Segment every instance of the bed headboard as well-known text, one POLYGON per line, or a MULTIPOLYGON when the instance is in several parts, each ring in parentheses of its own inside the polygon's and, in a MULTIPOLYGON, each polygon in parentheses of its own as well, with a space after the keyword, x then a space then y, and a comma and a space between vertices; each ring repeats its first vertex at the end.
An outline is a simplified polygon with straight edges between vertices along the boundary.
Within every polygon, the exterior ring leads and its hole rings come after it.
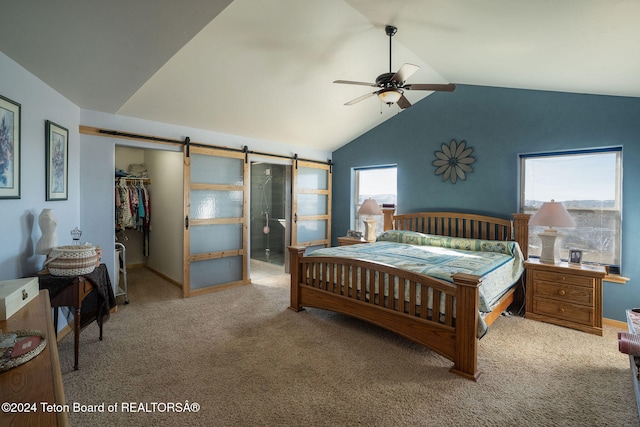
POLYGON ((486 216, 482 215, 451 212, 422 212, 394 215, 394 209, 383 209, 385 229, 406 230, 416 231, 421 233, 457 237, 492 240, 513 240, 517 241, 526 260, 528 254, 528 228, 529 214, 512 214, 514 220, 486 216))

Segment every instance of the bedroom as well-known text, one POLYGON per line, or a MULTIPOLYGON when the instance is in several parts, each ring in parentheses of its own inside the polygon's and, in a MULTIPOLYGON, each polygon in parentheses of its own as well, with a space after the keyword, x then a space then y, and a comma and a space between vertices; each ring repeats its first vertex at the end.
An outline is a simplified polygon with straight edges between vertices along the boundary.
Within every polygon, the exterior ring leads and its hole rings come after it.
MULTIPOLYGON (((631 29, 625 24, 636 11, 632 2, 592 2, 584 13, 568 21, 564 17, 576 7, 571 1, 562 4, 543 38, 536 30, 535 18, 520 31, 516 31, 521 14, 517 6, 495 0, 484 10, 461 10, 424 1, 407 2, 389 11, 377 2, 335 1, 319 6, 295 7, 286 0, 278 1, 256 12, 249 1, 234 1, 193 3, 196 14, 176 14, 169 1, 141 26, 129 28, 142 9, 120 14, 111 29, 93 30, 100 40, 89 37, 71 50, 61 49, 51 58, 48 44, 35 44, 11 34, 27 30, 35 34, 51 13, 69 29, 91 33, 82 8, 65 9, 49 4, 32 11, 22 5, 4 16, 2 51, 12 67, 4 73, 2 95, 39 114, 23 114, 25 161, 24 172, 36 181, 24 188, 22 200, 4 201, 12 215, 37 214, 44 206, 36 191, 43 180, 39 167, 41 124, 34 120, 52 120, 72 130, 87 125, 211 143, 236 148, 248 145, 252 150, 324 160, 333 158, 334 167, 332 218, 332 242, 350 229, 350 168, 397 163, 399 211, 403 212, 430 209, 453 209, 505 215, 518 211, 518 154, 615 146, 623 148, 622 204, 623 208, 622 274, 632 279, 624 285, 605 283, 604 317, 624 321, 624 307, 636 300, 637 266, 631 260, 639 225, 637 202, 628 189, 637 179, 637 78, 637 63, 625 53, 631 29), (454 93, 435 92, 408 110, 383 107, 371 98, 349 108, 341 104, 363 92, 359 87, 329 84, 335 78, 368 79, 386 68, 388 46, 383 24, 391 12, 400 30, 394 37, 393 64, 413 61, 422 67, 409 81, 444 83, 450 80, 459 85, 454 93), (189 81, 168 81, 181 70, 180 62, 203 59, 198 50, 204 45, 226 56, 227 70, 218 69, 214 56, 203 67, 227 81, 246 61, 264 61, 265 55, 256 49, 245 50, 243 55, 231 56, 263 27, 260 22, 278 19, 282 27, 269 33, 269 60, 259 66, 267 70, 300 70, 307 84, 289 84, 288 91, 297 101, 272 104, 280 92, 273 88, 293 82, 291 74, 276 73, 268 77, 271 84, 245 90, 234 85, 202 90, 205 75, 189 73, 189 81), (451 139, 464 140, 476 151, 475 172, 465 181, 448 186, 429 170, 434 152, 451 139), (52 88, 77 102, 40 103, 29 73, 12 62, 12 56, 20 59, 39 81, 52 81, 41 90, 55 98, 52 88), (487 30, 500 23, 516 43, 538 50, 533 60, 525 60, 520 51, 502 43, 499 33, 487 30), (154 44, 158 51, 148 57, 138 58, 127 40, 154 44), (192 36, 192 40, 136 94, 136 83, 146 80, 192 36), (210 102, 216 96, 235 99, 231 105, 210 102), (304 29, 307 43, 301 45, 293 34, 304 29), (165 22, 172 27, 159 32, 153 22, 165 22), (430 62, 447 71, 446 80, 437 73, 430 62), (144 67, 129 67, 131 61, 145 59, 144 67), (590 45, 582 43, 580 37, 599 39, 590 45), (421 45, 415 41, 426 38, 440 41, 421 45), (78 63, 79 56, 101 68, 78 63), (326 44, 339 46, 328 57, 326 44), (553 37, 565 42, 553 50, 553 37), (129 79, 110 86, 116 76, 129 79), (323 58, 327 64, 319 67, 314 58, 323 58), (24 92, 36 103, 32 106, 26 102, 24 92), (163 114, 154 106, 163 104, 167 110, 163 114), (453 57, 448 50, 454 48, 461 53, 453 57), (91 84, 96 75, 104 84, 91 84), (570 45, 575 53, 563 56, 570 45), (229 43, 231 37, 237 37, 238 45, 229 43), (119 47, 116 56, 109 43, 119 47), (50 62, 37 61, 50 55, 50 62), (462 67, 471 60, 475 67, 462 67), (180 108, 181 101, 193 108, 180 108), (589 25, 589 35, 580 29, 589 25), (189 31, 180 30, 188 21, 189 31), (221 32, 229 33, 222 43, 221 32), (199 111, 209 111, 206 119, 199 111)), ((84 179, 70 179, 70 200, 50 203, 67 222, 60 225, 61 231, 79 226, 108 248, 110 235, 97 236, 91 230, 109 223, 109 208, 90 198, 92 185, 106 185, 108 164, 94 165, 95 158, 112 159, 112 143, 71 132, 70 174, 82 174, 84 179), (104 167, 102 179, 94 168, 104 167)), ((2 231, 10 243, 1 250, 2 275, 8 278, 33 271, 41 260, 29 255, 24 233, 16 234, 17 224, 4 223, 2 231), (14 247, 26 248, 18 255, 14 247)), ((532 7, 528 13, 546 20, 544 8, 532 7)), ((59 43, 68 43, 64 32, 48 36, 59 43)), ((248 68, 244 81, 261 77, 248 68)), ((406 96, 415 102, 424 94, 414 91, 406 96)))
MULTIPOLYGON (((615 146, 623 146, 623 223, 622 274, 632 279, 625 284, 607 282, 604 286, 604 317, 624 322, 624 309, 640 305, 640 267, 635 259, 640 247, 640 201, 636 196, 640 173, 640 120, 640 91, 612 95, 568 93, 571 91, 516 89, 452 78, 458 85, 455 93, 435 93, 401 113, 385 107, 383 123, 378 103, 363 107, 362 116, 372 116, 381 123, 369 124, 369 132, 359 131, 334 150, 312 149, 291 144, 273 144, 271 134, 258 137, 250 135, 237 136, 223 130, 206 131, 195 126, 178 127, 167 120, 150 122, 129 117, 125 114, 97 113, 98 107, 84 108, 71 101, 73 94, 65 95, 17 63, 4 50, 0 57, 0 94, 23 105, 22 199, 0 201, 3 220, 0 229, 3 244, 0 250, 0 280, 33 273, 43 261, 32 252, 39 233, 32 223, 42 208, 52 205, 61 219, 60 230, 70 230, 78 225, 89 236, 98 234, 110 210, 100 208, 91 191, 109 183, 103 177, 112 175, 112 145, 72 132, 70 138, 70 196, 68 201, 45 203, 43 194, 44 120, 51 119, 74 131, 81 125, 92 125, 136 131, 140 133, 179 137, 189 134, 194 140, 215 141, 221 145, 238 146, 248 144, 255 149, 286 154, 294 152, 320 159, 331 158, 335 162, 332 218, 333 242, 350 228, 350 174, 353 167, 394 163, 398 165, 398 206, 404 211, 431 209, 470 210, 505 215, 518 211, 518 153, 615 146), (433 154, 441 144, 453 138, 465 140, 474 148, 477 158, 473 173, 464 182, 444 183, 433 172, 431 164, 433 154)), ((369 74, 387 66, 379 57, 359 68, 344 70, 342 76, 323 72, 328 84, 336 78, 367 79, 369 74)), ((367 56, 386 56, 386 38, 374 37, 382 28, 370 26, 373 40, 367 56)), ((331 87, 333 108, 344 115, 343 103, 349 98, 349 92, 331 87)), ((594 79, 619 80, 616 74, 592 72, 588 64, 581 63, 581 73, 594 79)), ((627 72, 637 74, 637 66, 630 57, 627 72)), ((250 118, 260 115, 254 107, 246 107, 250 118)), ((399 62, 405 62, 404 50, 396 50, 399 62)))

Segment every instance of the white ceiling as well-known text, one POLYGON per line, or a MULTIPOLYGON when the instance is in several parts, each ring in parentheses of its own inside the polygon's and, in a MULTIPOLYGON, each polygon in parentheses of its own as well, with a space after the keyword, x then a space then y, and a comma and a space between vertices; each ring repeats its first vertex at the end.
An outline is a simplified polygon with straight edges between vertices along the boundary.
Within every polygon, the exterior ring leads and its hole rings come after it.
MULTIPOLYGON (((383 29, 388 23, 399 27, 393 42, 393 71, 407 62, 421 66, 408 83, 450 83, 640 97, 640 0, 195 0, 0 0, 0 50, 81 108, 325 150, 337 148, 400 112, 371 98, 350 107, 342 104, 369 91, 366 86, 335 85, 333 79, 372 81, 380 74, 388 71, 388 38, 383 29)), ((406 96, 414 104, 431 92, 411 91, 406 96)))

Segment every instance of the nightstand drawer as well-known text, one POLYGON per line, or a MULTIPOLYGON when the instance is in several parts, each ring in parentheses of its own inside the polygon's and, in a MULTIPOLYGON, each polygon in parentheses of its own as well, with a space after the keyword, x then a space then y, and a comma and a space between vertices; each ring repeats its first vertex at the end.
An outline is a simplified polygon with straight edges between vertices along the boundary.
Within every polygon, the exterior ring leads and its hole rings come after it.
POLYGON ((542 315, 558 319, 565 320, 572 323, 578 323, 586 325, 593 325, 594 321, 594 310, 592 307, 582 306, 565 302, 542 298, 534 298, 533 303, 533 312, 542 315))
POLYGON ((575 275, 560 273, 545 271, 534 271, 534 280, 543 280, 558 283, 568 283, 586 286, 592 286, 593 282, 593 278, 589 277, 575 275))
POLYGON ((535 280, 533 284, 534 290, 534 295, 537 297, 553 299, 561 301, 592 306, 594 303, 594 295, 595 291, 593 286, 578 286, 565 283, 555 283, 538 280, 535 280))

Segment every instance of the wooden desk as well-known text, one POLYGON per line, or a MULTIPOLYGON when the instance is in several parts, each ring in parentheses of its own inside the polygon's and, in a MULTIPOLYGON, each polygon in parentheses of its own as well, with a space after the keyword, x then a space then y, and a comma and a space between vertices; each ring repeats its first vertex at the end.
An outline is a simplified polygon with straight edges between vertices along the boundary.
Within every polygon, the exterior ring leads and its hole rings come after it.
MULTIPOLYGON (((85 275, 81 276, 52 276, 48 274, 39 273, 38 276, 40 284, 40 289, 49 289, 51 297, 50 303, 52 307, 56 309, 54 312, 54 325, 58 326, 58 308, 63 307, 72 307, 74 310, 74 368, 76 371, 79 367, 79 340, 81 327, 87 325, 82 325, 82 304, 85 298, 94 290, 98 290, 90 280, 85 275)), ((103 286, 108 289, 110 299, 113 298, 113 306, 115 306, 115 299, 108 276, 105 265, 101 264, 90 274, 94 281, 101 280, 103 286)), ((101 321, 98 321, 99 327, 99 339, 103 340, 103 325, 101 321)), ((108 311, 112 306, 110 303, 106 309, 108 311)))
MULTIPOLYGON (((72 279, 71 285, 66 287, 62 292, 51 299, 51 305, 54 309, 54 325, 56 325, 56 338, 59 312, 58 307, 74 307, 74 370, 78 370, 79 366, 79 341, 81 326, 81 320, 82 302, 91 292, 94 288, 91 282, 82 276, 77 276, 72 279)), ((103 336, 102 325, 100 325, 100 334, 99 339, 102 340, 103 336)))
POLYGON ((34 404, 37 412, 25 413, 8 413, 0 410, 0 425, 68 426, 67 411, 45 411, 42 404, 57 405, 56 408, 62 409, 65 404, 65 400, 56 339, 51 316, 51 309, 48 291, 42 289, 38 296, 6 321, 0 321, 0 327, 4 332, 35 329, 45 332, 47 342, 43 351, 37 356, 24 364, 4 372, 0 373, 0 403, 9 402, 34 404))

